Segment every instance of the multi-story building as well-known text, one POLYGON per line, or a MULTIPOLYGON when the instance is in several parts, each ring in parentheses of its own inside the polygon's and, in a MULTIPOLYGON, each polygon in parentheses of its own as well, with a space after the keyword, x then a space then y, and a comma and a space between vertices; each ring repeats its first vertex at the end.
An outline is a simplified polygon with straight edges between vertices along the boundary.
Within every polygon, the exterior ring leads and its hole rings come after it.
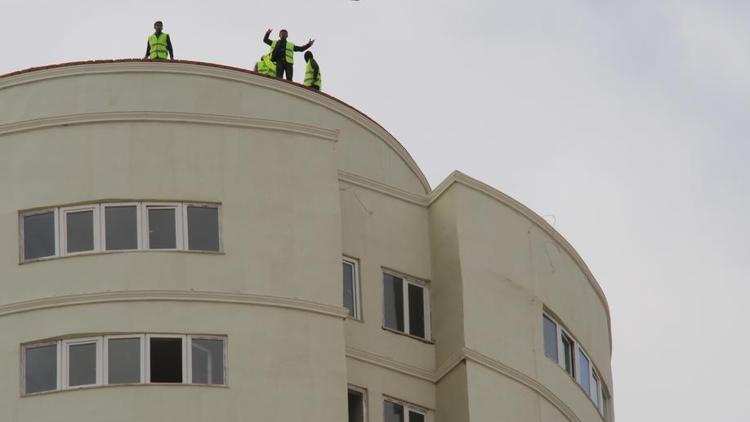
POLYGON ((238 69, 193 62, 118 61, 65 64, 0 76, 0 421, 270 421, 345 422, 613 421, 610 320, 607 302, 596 280, 570 244, 533 211, 491 187, 456 171, 434 190, 405 149, 382 127, 357 110, 329 96, 293 84, 238 69))

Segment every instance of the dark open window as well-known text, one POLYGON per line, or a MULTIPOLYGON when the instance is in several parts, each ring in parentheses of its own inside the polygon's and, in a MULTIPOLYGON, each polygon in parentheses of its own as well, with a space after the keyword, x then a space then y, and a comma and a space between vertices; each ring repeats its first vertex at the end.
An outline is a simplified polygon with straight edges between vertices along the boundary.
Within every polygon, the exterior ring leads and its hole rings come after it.
POLYGON ((353 389, 348 389, 348 422, 365 422, 365 402, 364 393, 353 389))
POLYGON ((545 355, 552 360, 557 363, 558 361, 558 353, 557 330, 557 324, 545 315, 543 318, 543 329, 544 347, 545 355))
POLYGON ((183 342, 181 338, 163 338, 155 337, 150 339, 149 349, 150 355, 150 381, 153 383, 183 383, 183 342))
POLYGON ((384 289, 384 326, 399 331, 404 331, 403 281, 401 278, 385 273, 383 274, 384 289))

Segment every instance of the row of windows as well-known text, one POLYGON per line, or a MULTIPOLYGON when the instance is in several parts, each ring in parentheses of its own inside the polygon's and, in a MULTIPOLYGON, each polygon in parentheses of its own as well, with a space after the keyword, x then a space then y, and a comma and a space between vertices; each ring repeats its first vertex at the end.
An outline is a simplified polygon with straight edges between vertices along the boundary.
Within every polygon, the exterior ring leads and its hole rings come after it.
POLYGON ((24 346, 22 351, 23 389, 25 395, 55 390, 107 385, 142 383, 176 383, 224 385, 226 380, 225 371, 226 350, 224 337, 187 335, 130 334, 126 335, 105 336, 60 340, 24 346))
POLYGON ((23 261, 55 256, 63 256, 104 251, 165 250, 220 251, 219 205, 213 204, 138 202, 117 203, 113 202, 63 207, 21 213, 20 224, 22 244, 23 261))
MULTIPOLYGON (((429 292, 422 282, 389 272, 383 272, 383 327, 423 339, 430 339, 429 308, 429 292)), ((362 320, 360 289, 359 270, 358 261, 344 256, 342 263, 343 269, 343 304, 349 311, 350 318, 362 320)))
MULTIPOLYGON (((424 410, 401 401, 389 398, 383 399, 383 422, 426 422, 427 418, 427 414, 424 410)), ((366 390, 356 387, 349 387, 348 394, 348 422, 363 422, 367 421, 367 394, 366 390)))
POLYGON ((577 381, 583 390, 590 398, 602 414, 606 414, 606 407, 609 397, 599 375, 588 356, 581 347, 566 330, 552 318, 545 314, 543 320, 544 351, 546 356, 555 362, 573 378, 577 381))

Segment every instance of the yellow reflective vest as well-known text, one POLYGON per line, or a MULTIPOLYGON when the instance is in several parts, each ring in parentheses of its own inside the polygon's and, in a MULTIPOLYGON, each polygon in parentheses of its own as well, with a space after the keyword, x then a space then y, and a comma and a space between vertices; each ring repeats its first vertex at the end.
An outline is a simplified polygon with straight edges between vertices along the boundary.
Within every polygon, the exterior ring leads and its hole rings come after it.
POLYGON ((168 59, 168 50, 167 46, 168 34, 163 32, 157 37, 155 33, 150 36, 148 41, 149 43, 149 59, 168 59))
POLYGON ((263 56, 261 60, 256 63, 257 68, 257 72, 263 75, 271 76, 275 77, 277 68, 275 63, 271 61, 270 53, 263 56))
POLYGON ((305 86, 316 86, 319 90, 322 85, 322 73, 318 67, 318 71, 317 78, 313 79, 314 73, 314 69, 312 65, 313 58, 307 62, 304 83, 305 86))
MULTIPOLYGON (((285 54, 286 62, 290 64, 294 64, 294 49, 295 45, 287 39, 286 43, 285 54)), ((273 52, 277 44, 278 40, 274 40, 271 45, 269 54, 272 58, 273 52)))

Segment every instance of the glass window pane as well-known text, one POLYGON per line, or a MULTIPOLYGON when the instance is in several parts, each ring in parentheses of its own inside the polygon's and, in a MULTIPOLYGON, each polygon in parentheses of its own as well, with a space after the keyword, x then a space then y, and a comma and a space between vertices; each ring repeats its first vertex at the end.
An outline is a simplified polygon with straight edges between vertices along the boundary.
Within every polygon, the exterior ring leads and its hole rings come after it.
POLYGON ((137 223, 137 206, 109 206, 105 208, 105 220, 106 250, 132 250, 138 248, 137 223))
POLYGON ((354 289, 355 277, 354 264, 347 262, 343 262, 343 304, 349 311, 349 316, 355 317, 355 294, 354 289))
POLYGON ((94 250, 94 213, 91 209, 87 211, 82 211, 66 213, 66 232, 67 252, 72 253, 76 252, 89 251, 94 250))
POLYGON ((25 260, 55 255, 55 235, 54 212, 51 211, 46 213, 23 216, 24 246, 24 258, 25 260))
POLYGON ((545 315, 543 318, 543 327, 544 347, 545 355, 549 358, 553 360, 554 362, 558 362, 558 352, 557 331, 557 327, 555 323, 547 317, 545 315))
POLYGON ((57 389, 57 344, 45 345, 47 346, 31 347, 25 349, 25 394, 54 390, 57 389))
POLYGON ((404 316, 403 279, 388 274, 383 274, 384 288, 384 323, 386 327, 404 332, 404 316))
POLYGON ((152 208, 148 210, 149 238, 149 248, 154 249, 176 249, 176 211, 174 208, 156 209, 152 208))
POLYGON ((201 384, 224 384, 224 341, 217 339, 192 339, 192 353, 191 357, 192 361, 192 383, 201 384))
POLYGON ((188 244, 190 250, 219 251, 219 237, 218 208, 209 207, 187 206, 188 230, 188 244))
POLYGON ((562 334, 563 352, 563 367, 572 377, 574 374, 574 369, 573 346, 574 344, 572 340, 567 337, 563 332, 562 334))
POLYGON ((358 391, 354 390, 348 390, 348 422, 364 422, 364 397, 362 393, 358 391))
POLYGON ((68 346, 68 385, 72 387, 75 386, 96 384, 96 367, 97 361, 96 357, 97 347, 96 343, 89 343, 85 344, 77 344, 68 346))
POLYGON ((598 378, 595 372, 592 374, 591 397, 593 401, 597 407, 598 409, 600 406, 600 401, 599 397, 600 383, 598 378))
POLYGON ((151 338, 149 347, 150 357, 150 381, 154 383, 182 383, 182 338, 151 338))
POLYGON ((425 417, 423 414, 411 411, 409 413, 409 422, 425 422, 425 417))
POLYGON ((409 333, 415 336, 424 338, 426 334, 425 325, 424 288, 415 285, 409 284, 408 286, 409 314, 409 333))
POLYGON ((137 383, 141 382, 141 347, 139 338, 123 338, 119 339, 108 339, 108 384, 137 383))
POLYGON ((384 401, 384 422, 404 422, 404 409, 402 405, 394 403, 388 401, 384 401))
POLYGON ((587 357, 582 353, 578 353, 579 383, 588 395, 590 392, 590 372, 589 361, 587 357))

